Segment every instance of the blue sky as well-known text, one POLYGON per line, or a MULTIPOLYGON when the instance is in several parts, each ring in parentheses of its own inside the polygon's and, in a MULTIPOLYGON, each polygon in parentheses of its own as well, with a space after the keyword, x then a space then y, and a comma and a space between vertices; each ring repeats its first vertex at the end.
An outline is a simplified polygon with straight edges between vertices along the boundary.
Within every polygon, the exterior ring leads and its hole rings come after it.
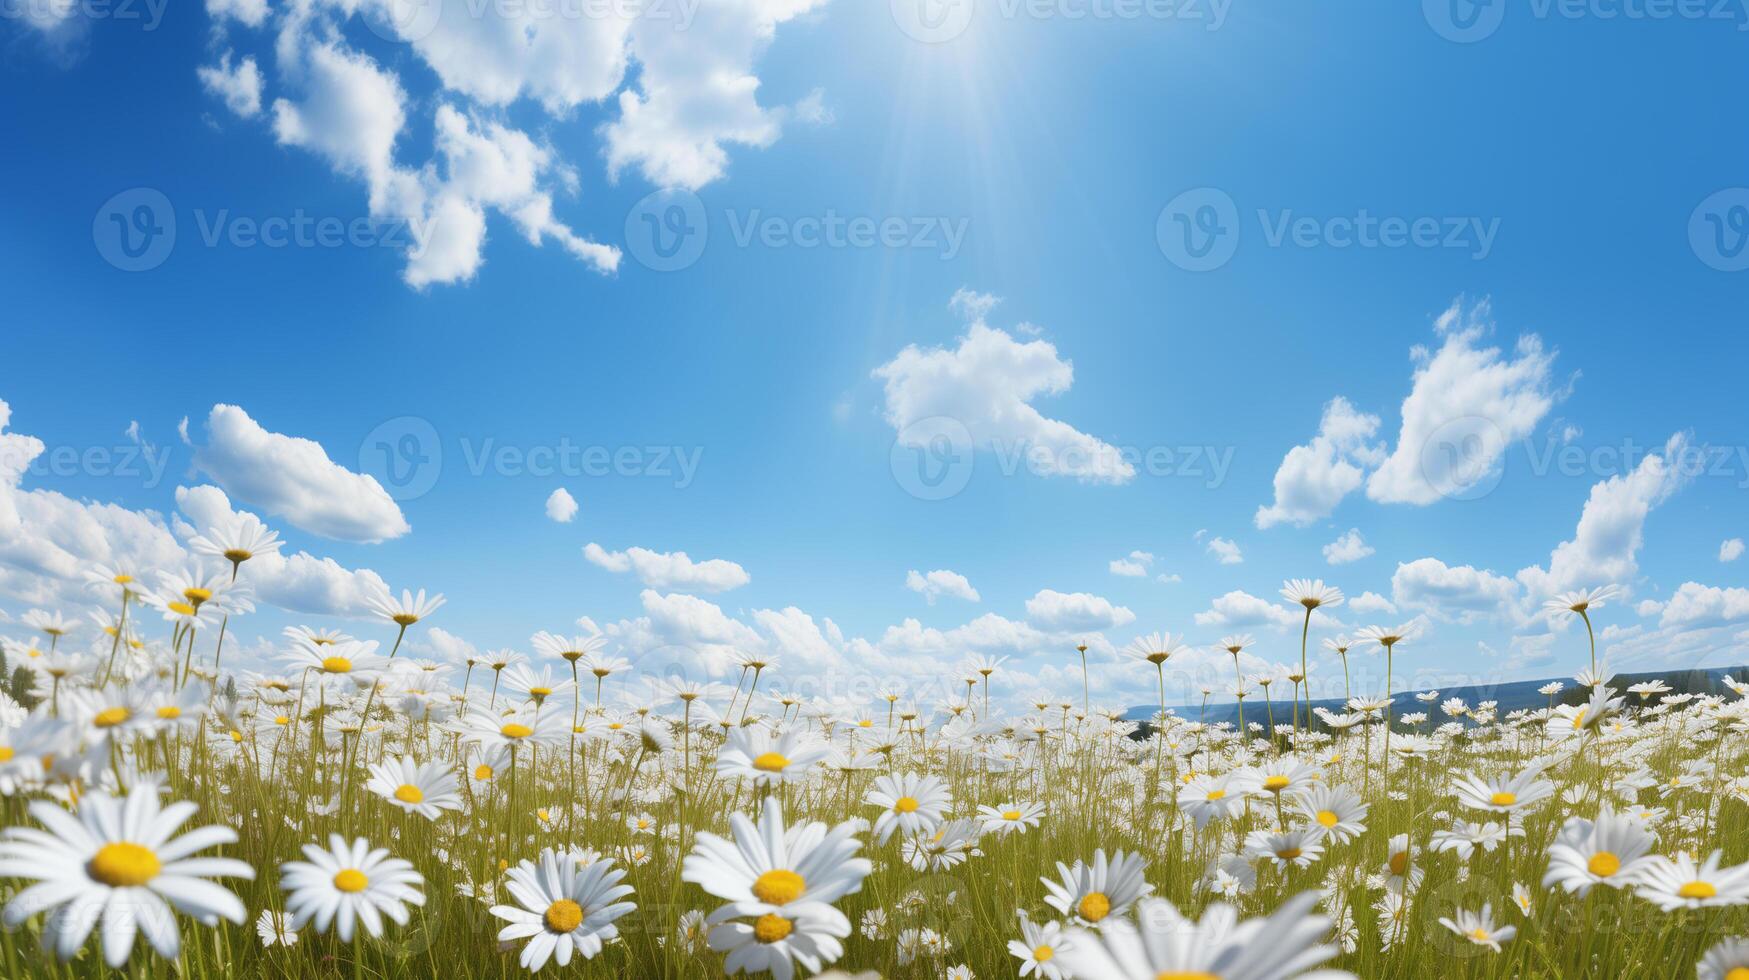
MULTIPOLYGON (((259 584, 265 603, 241 630, 257 658, 282 624, 345 618, 370 579, 446 593, 438 648, 518 646, 587 615, 628 654, 709 671, 731 646, 776 650, 794 675, 926 676, 973 650, 1012 656, 1013 691, 1067 684, 1074 636, 1090 636, 1102 664, 1137 635, 1166 629, 1202 646, 1230 633, 1256 634, 1257 668, 1298 655, 1275 593, 1285 577, 1317 577, 1390 604, 1336 610, 1341 626, 1421 621, 1411 669, 1483 680, 1562 675, 1584 663, 1583 635, 1537 614, 1549 592, 1615 583, 1630 594, 1601 617, 1624 667, 1740 663, 1749 634, 1749 560, 1722 561, 1749 532, 1743 376, 1749 143, 1736 119, 1748 17, 1608 16, 1616 5, 1456 7, 1484 36, 1461 42, 1438 2, 1383 11, 1305 5, 952 2, 931 6, 953 36, 925 44, 909 4, 774 0, 656 4, 633 23, 595 14, 504 23, 522 7, 458 0, 387 21, 385 7, 232 0, 200 6, 7 8, 3 222, 6 433, 42 441, 0 512, 0 609, 76 608, 90 597, 63 580, 67 564, 157 554, 215 512, 177 499, 177 488, 219 487, 326 571, 259 584), (971 470, 957 494, 923 500, 900 478, 934 435, 971 470), (608 472, 471 464, 486 447, 626 453, 608 472), (374 446, 385 433, 443 457, 427 492, 403 499, 374 446), (1421 446, 1458 432, 1482 481, 1430 486, 1421 446), (54 461, 53 453, 130 447, 132 421, 166 468, 54 461), (267 247, 250 238, 276 222, 324 222, 345 242, 267 247), (907 590, 909 570, 962 575, 979 599, 907 590), (1209 270, 1187 257, 1181 222, 1222 228, 1209 270), (1366 217, 1423 237, 1391 246, 1348 244, 1366 217), (107 504, 157 515, 163 534, 86 518, 107 504), (672 272, 645 219, 694 231, 672 272), (1136 450, 1133 475, 1074 458, 1089 445, 1136 450), (675 553, 739 565, 747 584, 722 589, 721 565, 676 570, 675 553), (1026 445, 1042 446, 1057 473, 1002 472, 1026 445), (580 506, 571 523, 550 521, 543 504, 561 486, 580 506), (1337 565, 1323 551, 1353 528, 1365 545, 1337 565), (327 458, 285 457, 290 438, 315 441, 327 458), (1222 564, 1211 540, 1230 541, 1243 561, 1222 564)), ((1130 704, 1153 686, 1144 667, 1104 668, 1095 696, 1130 704)), ((1181 693, 1219 667, 1224 656, 1187 655, 1181 693)))

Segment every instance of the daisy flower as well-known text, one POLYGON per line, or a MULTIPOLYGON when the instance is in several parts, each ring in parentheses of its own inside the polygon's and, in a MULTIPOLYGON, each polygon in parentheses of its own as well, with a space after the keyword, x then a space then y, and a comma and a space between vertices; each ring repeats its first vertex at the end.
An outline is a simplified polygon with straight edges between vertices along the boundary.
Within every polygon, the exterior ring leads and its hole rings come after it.
POLYGON ((1023 978, 1034 974, 1046 980, 1065 980, 1066 976, 1058 957, 1073 944, 1064 936, 1062 923, 1051 921, 1040 925, 1032 922, 1024 912, 1019 912, 1022 939, 1008 941, 1007 948, 1013 956, 1021 961, 1019 976, 1023 978))
POLYGON ((37 912, 47 912, 41 940, 62 962, 72 959, 101 918, 104 961, 119 970, 128 960, 138 930, 161 957, 175 961, 180 951, 179 931, 171 907, 210 927, 222 919, 242 925, 247 912, 236 895, 205 877, 254 878, 254 870, 237 859, 191 856, 211 846, 237 842, 237 834, 227 826, 206 826, 173 839, 176 830, 196 812, 196 804, 184 801, 160 807, 158 785, 142 780, 121 800, 95 789, 83 797, 76 817, 50 801, 31 802, 28 813, 47 829, 8 827, 0 844, 0 876, 35 881, 10 899, 1 918, 9 931, 37 912))
POLYGON ((1749 975, 1749 938, 1731 937, 1723 940, 1708 950, 1697 965, 1697 980, 1738 980, 1749 975))
POLYGON ((288 928, 288 921, 284 914, 270 909, 263 909, 257 918, 255 925, 257 934, 263 947, 284 946, 292 946, 296 944, 299 937, 297 932, 288 928))
POLYGON ((865 798, 865 803, 883 808, 873 827, 873 835, 879 843, 885 844, 896 830, 908 835, 933 832, 940 824, 946 812, 952 805, 952 796, 947 784, 938 777, 908 773, 883 775, 877 778, 865 798))
POLYGON ((220 522, 204 534, 193 537, 188 542, 190 550, 195 553, 224 559, 235 566, 259 555, 278 552, 283 544, 276 532, 268 529, 254 514, 240 513, 220 522))
POLYGON ((1453 789, 1460 803, 1473 809, 1503 813, 1516 811, 1530 806, 1553 795, 1555 791, 1554 784, 1540 777, 1545 766, 1534 764, 1509 779, 1485 779, 1471 774, 1456 779, 1453 789))
POLYGON ((944 822, 932 832, 922 833, 905 838, 901 850, 901 859, 918 871, 941 871, 964 862, 976 849, 980 833, 977 822, 969 819, 957 819, 944 822))
POLYGON ((1653 841, 1651 834, 1635 818, 1617 815, 1606 803, 1595 821, 1577 817, 1568 819, 1549 850, 1549 865, 1542 882, 1544 888, 1560 887, 1583 898, 1595 884, 1619 889, 1634 884, 1639 873, 1651 865, 1655 858, 1648 857, 1653 841))
POLYGON ((1143 873, 1146 863, 1140 854, 1127 854, 1120 849, 1108 860, 1104 850, 1096 850, 1094 862, 1090 865, 1078 860, 1072 869, 1058 861, 1059 880, 1041 878, 1047 891, 1046 902, 1066 916, 1072 915, 1089 924, 1100 923, 1113 913, 1121 915, 1135 901, 1153 891, 1153 886, 1144 879, 1143 873))
POLYGON ((308 861, 287 862, 281 866, 281 889, 287 892, 286 912, 291 915, 290 928, 294 931, 313 921, 317 933, 326 933, 333 924, 340 942, 350 942, 359 922, 371 937, 381 936, 385 915, 401 926, 410 918, 405 904, 424 906, 423 879, 406 860, 389 857, 386 848, 372 849, 363 837, 349 843, 338 834, 332 834, 327 850, 310 843, 301 848, 308 861))
POLYGON ((1138 905, 1137 921, 1114 917, 1096 932, 1077 927, 1068 930, 1070 945, 1063 948, 1061 958, 1066 974, 1103 980, 1156 980, 1160 977, 1218 977, 1222 980, 1271 980, 1294 977, 1317 977, 1321 980, 1352 980, 1352 975, 1343 972, 1313 969, 1337 954, 1336 947, 1323 941, 1330 929, 1330 920, 1313 912, 1319 895, 1310 891, 1291 898, 1267 918, 1241 921, 1235 908, 1222 902, 1210 905, 1200 921, 1187 919, 1166 899, 1147 899, 1138 905))
POLYGON ((1716 850, 1700 865, 1689 854, 1678 854, 1675 859, 1653 855, 1638 872, 1636 895, 1666 911, 1749 904, 1749 864, 1719 869, 1723 853, 1716 850))
POLYGON ((728 954, 723 967, 727 973, 770 971, 782 980, 793 975, 792 959, 814 973, 843 954, 841 940, 852 932, 847 917, 830 903, 857 891, 872 869, 871 861, 853 856, 861 845, 852 835, 854 825, 848 821, 828 830, 824 823, 812 822, 786 828, 781 805, 775 797, 767 797, 758 825, 739 812, 729 818, 733 840, 702 831, 683 863, 681 878, 728 902, 710 914, 710 949, 728 954), (752 923, 729 920, 752 917, 752 923))
POLYGON ((1322 830, 1315 831, 1308 828, 1280 833, 1271 833, 1261 830, 1252 832, 1246 840, 1246 852, 1253 857, 1269 861, 1282 867, 1307 867, 1319 860, 1323 855, 1322 830))
POLYGON ((755 786, 769 786, 805 779, 809 769, 829 756, 832 750, 826 744, 792 729, 775 733, 757 725, 732 729, 716 760, 716 771, 726 776, 751 779, 755 786))
POLYGON ((1316 828, 1329 837, 1332 843, 1344 843, 1361 835, 1366 829, 1365 822, 1370 806, 1351 790, 1343 787, 1318 785, 1297 798, 1295 804, 1308 821, 1308 826, 1316 828))
POLYGON ((1480 912, 1472 912, 1459 908, 1454 911, 1455 918, 1440 917, 1439 923, 1454 933, 1477 945, 1486 946, 1498 953, 1503 942, 1510 941, 1516 934, 1516 927, 1508 925, 1497 926, 1493 923, 1491 904, 1484 904, 1480 912))
POLYGON ((603 648, 607 642, 606 637, 599 634, 587 636, 576 636, 568 638, 542 631, 531 636, 531 646, 542 656, 558 657, 573 663, 590 654, 603 648))
POLYGON ((398 601, 391 591, 385 589, 366 598, 372 612, 404 629, 429 616, 445 603, 444 595, 436 594, 428 597, 423 588, 416 594, 404 588, 398 601))
POLYGON ((473 707, 459 722, 459 728, 464 738, 477 744, 486 750, 501 748, 510 749, 531 745, 536 746, 556 744, 566 737, 567 722, 558 713, 523 710, 504 715, 473 707))
POLYGON ((1023 833, 1029 828, 1037 827, 1046 809, 1043 803, 1008 803, 998 807, 983 805, 979 806, 979 815, 982 825, 982 832, 1000 834, 1023 833))
POLYGON ((371 777, 366 785, 368 790, 400 808, 435 821, 443 810, 458 810, 463 808, 456 777, 451 766, 437 761, 420 764, 411 757, 403 757, 374 764, 370 768, 371 777))
POLYGON ((1574 614, 1583 614, 1594 609, 1602 608, 1607 601, 1617 598, 1621 594, 1618 587, 1611 585, 1595 589, 1572 591, 1560 594, 1544 602, 1544 609, 1551 612, 1564 612, 1574 614))
POLYGON ((530 972, 540 971, 551 958, 562 968, 570 963, 574 953, 588 960, 600 952, 604 943, 619 936, 614 921, 636 909, 636 904, 618 900, 632 893, 632 886, 619 884, 626 872, 603 859, 581 868, 569 855, 550 848, 541 851, 537 862, 525 860, 507 872, 506 889, 517 905, 492 905, 491 914, 510 923, 496 935, 501 944, 527 938, 518 963, 530 972))
POLYGON ((1230 773, 1219 776, 1200 774, 1193 777, 1178 793, 1178 805, 1193 820, 1198 831, 1202 830, 1211 820, 1231 818, 1244 811, 1246 797, 1252 784, 1237 778, 1230 773))

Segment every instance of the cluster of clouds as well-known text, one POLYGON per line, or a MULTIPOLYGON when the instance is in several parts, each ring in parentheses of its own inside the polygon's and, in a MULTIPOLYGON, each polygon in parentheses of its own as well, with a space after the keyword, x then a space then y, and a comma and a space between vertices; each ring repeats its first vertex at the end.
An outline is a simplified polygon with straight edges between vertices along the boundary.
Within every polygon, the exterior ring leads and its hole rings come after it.
MULTIPOLYGON (((657 187, 695 190, 725 176, 731 147, 768 148, 790 123, 827 123, 832 116, 818 89, 787 105, 762 104, 756 65, 782 25, 805 20, 825 6, 825 0, 713 0, 709 3, 498 3, 473 0, 295 0, 270 6, 263 0, 206 0, 211 27, 208 62, 193 68, 200 85, 234 119, 320 160, 339 178, 362 185, 372 219, 404 225, 411 233, 402 278, 413 287, 468 281, 481 268, 489 213, 506 218, 531 245, 555 244, 598 273, 615 273, 622 252, 557 218, 554 201, 579 195, 584 178, 544 134, 590 107, 607 118, 595 131, 607 181, 633 173, 657 187), (526 107, 545 117, 537 133, 507 123, 511 110, 526 107), (352 40, 368 33, 395 47, 381 60, 352 40), (435 78, 431 91, 409 92, 409 85, 435 78), (416 145, 416 134, 431 133, 429 150, 416 145)), ((31 4, 26 22, 62 53, 82 25, 71 4, 31 4)))

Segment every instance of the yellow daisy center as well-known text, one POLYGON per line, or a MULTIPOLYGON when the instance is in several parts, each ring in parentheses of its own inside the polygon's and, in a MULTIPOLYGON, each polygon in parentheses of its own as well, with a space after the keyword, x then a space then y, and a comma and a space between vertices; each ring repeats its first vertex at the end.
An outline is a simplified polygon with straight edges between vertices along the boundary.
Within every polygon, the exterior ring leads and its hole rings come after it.
POLYGON ((530 696, 543 697, 551 695, 553 692, 551 688, 542 686, 538 686, 529 688, 530 696))
POLYGON ((1208 801, 1213 802, 1219 801, 1227 795, 1225 790, 1221 789, 1213 789, 1208 792, 1207 797, 1208 801))
POLYGON ((394 791, 393 795, 396 800, 409 804, 418 804, 424 801, 424 793, 418 786, 411 784, 403 784, 394 791))
POLYGON ((1605 851, 1600 851, 1591 857, 1587 864, 1588 872, 1599 877, 1611 877, 1619 871, 1621 862, 1616 854, 1605 851))
POLYGON ((167 609, 175 613, 186 616, 191 616, 195 614, 195 607, 186 603, 172 601, 165 604, 167 609))
POLYGON ((125 707, 118 706, 105 709, 97 713, 93 719, 93 724, 99 728, 112 728, 127 722, 131 716, 130 710, 125 707))
POLYGON ((1710 882, 1695 880, 1682 885, 1677 892, 1678 897, 1689 899, 1705 899, 1717 896, 1717 888, 1710 882))
POLYGON ((333 879, 333 885, 337 890, 347 893, 356 893, 364 891, 368 887, 369 881, 367 876, 357 869, 345 869, 336 874, 333 879))
POLYGON ((530 736, 533 732, 532 728, 518 723, 511 723, 502 726, 501 733, 504 737, 514 739, 521 739, 530 736))
POLYGON ((1206 972, 1196 971, 1163 971, 1156 974, 1154 980, 1222 980, 1218 975, 1206 972))
POLYGON ((211 599, 213 594, 211 590, 198 587, 191 587, 183 591, 184 597, 197 606, 211 599))
POLYGON ((475 768, 473 775, 475 779, 483 781, 490 780, 493 776, 493 769, 490 765, 481 764, 475 768))
POLYGON ((1725 974, 1724 980, 1749 980, 1749 967, 1740 966, 1733 968, 1725 974))
POLYGON ((561 934, 572 932, 582 923, 584 916, 582 907, 576 902, 569 899, 561 899, 552 903, 544 914, 545 924, 550 931, 561 934))
POLYGON ((1034 948, 1032 952, 1034 960, 1038 962, 1046 962, 1052 959, 1055 955, 1054 950, 1049 946, 1045 945, 1041 945, 1034 948))
POLYGON ((9 746, 0 746, 0 763, 10 762, 16 755, 15 750, 9 746))
POLYGON ((1302 849, 1296 847, 1292 847, 1276 851, 1276 856, 1283 861, 1299 859, 1303 853, 1302 849))
POLYGON ((236 563, 248 560, 253 556, 249 550, 238 548, 224 550, 223 554, 226 559, 236 563))
POLYGON ((1478 928, 1472 930, 1469 934, 1470 938, 1478 943, 1487 942, 1490 938, 1487 932, 1482 929, 1478 928))
POLYGON ((1110 913, 1111 905, 1109 898, 1101 892, 1091 892, 1082 898, 1077 907, 1078 914, 1085 920, 1091 922, 1099 922, 1110 913))
POLYGON ((895 812, 904 813, 912 813, 919 809, 920 803, 915 797, 905 796, 897 799, 894 805, 895 812))
POLYGON ((790 935, 793 928, 791 921, 772 912, 759 917, 754 924, 754 935, 759 942, 767 944, 778 942, 790 935))
POLYGON ((1016 821, 1020 820, 1022 815, 1020 811, 1011 809, 1003 812, 1001 817, 1008 821, 1016 821))
POLYGON ((277 715, 273 720, 275 724, 281 726, 288 725, 291 719, 285 715, 277 715))
POLYGON ((1490 798, 1491 804, 1495 806, 1512 806, 1517 802, 1517 798, 1514 793, 1501 791, 1494 793, 1490 798))
POLYGON ((392 618, 394 622, 401 626, 405 627, 415 624, 418 620, 418 616, 408 613, 396 613, 392 618))
POLYGON ((1409 860, 1409 856, 1406 851, 1392 854, 1389 859, 1388 866, 1391 874, 1399 876, 1403 875, 1407 871, 1409 860))
POLYGON ((1266 778, 1263 784, 1264 788, 1272 792, 1279 792, 1284 789, 1289 785, 1290 781, 1288 777, 1281 775, 1273 775, 1266 778))
POLYGON ((759 901, 771 905, 783 905, 796 899, 803 894, 806 888, 805 879, 801 875, 789 870, 775 869, 761 874, 753 883, 750 890, 759 901))
POLYGON ((349 673, 352 669, 351 659, 335 656, 324 658, 321 664, 323 671, 330 673, 349 673))
POLYGON ((775 752, 766 752, 753 759, 752 764, 754 768, 766 772, 781 772, 790 764, 790 760, 782 754, 775 752))
POLYGON ((182 711, 179 706, 171 705, 160 707, 156 710, 156 716, 162 720, 174 720, 181 717, 182 711))
POLYGON ((161 870, 161 862, 149 848, 129 842, 114 842, 102 846, 88 862, 87 870, 92 878, 112 888, 140 887, 155 878, 161 870))
POLYGON ((1328 810, 1321 810, 1316 815, 1316 821, 1322 826, 1328 828, 1335 827, 1340 821, 1339 815, 1332 811, 1328 810))
POLYGON ((132 583, 134 579, 133 575, 123 574, 116 574, 113 578, 114 583, 124 585, 132 583))

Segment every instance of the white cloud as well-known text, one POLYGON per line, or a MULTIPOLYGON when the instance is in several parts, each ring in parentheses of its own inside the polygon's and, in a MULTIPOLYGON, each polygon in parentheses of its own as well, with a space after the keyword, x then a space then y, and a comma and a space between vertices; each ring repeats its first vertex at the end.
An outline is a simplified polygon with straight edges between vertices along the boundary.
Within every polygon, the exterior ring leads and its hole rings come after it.
POLYGON ((213 407, 207 421, 208 443, 195 451, 194 465, 239 500, 282 518, 298 528, 329 538, 359 542, 375 542, 398 537, 411 530, 394 501, 372 476, 352 472, 333 462, 317 442, 267 431, 238 406, 220 404, 213 407))
POLYGON ((1349 600, 1348 607, 1358 614, 1375 614, 1380 613, 1392 616, 1398 615, 1398 607, 1388 599, 1374 592, 1364 591, 1360 595, 1349 600))
POLYGON ((1749 589, 1709 587, 1690 581, 1680 586, 1663 607, 1660 625, 1664 627, 1676 626, 1687 627, 1716 625, 1749 617, 1749 589))
POLYGON ((1392 579, 1393 599, 1400 605, 1411 610, 1422 610, 1443 619, 1468 622, 1486 616, 1506 616, 1519 596, 1519 586, 1513 579, 1467 565, 1450 566, 1435 558, 1427 557, 1398 565, 1392 579))
POLYGON ((1733 538, 1723 542, 1720 547, 1718 558, 1720 562, 1725 563, 1733 562, 1742 556, 1745 550, 1745 541, 1740 538, 1733 538))
POLYGON ((1112 574, 1128 577, 1146 577, 1149 573, 1149 569, 1155 560, 1155 555, 1144 551, 1134 550, 1125 558, 1115 559, 1109 562, 1109 569, 1112 574))
POLYGON ((262 75, 253 56, 246 56, 233 67, 231 51, 226 50, 216 66, 203 66, 197 69, 197 75, 205 89, 211 94, 221 99, 234 114, 245 118, 254 117, 261 112, 262 75))
POLYGON ((1228 539, 1220 537, 1213 537, 1207 540, 1206 552, 1216 556, 1220 564, 1227 565, 1243 563, 1243 556, 1240 548, 1236 543, 1228 539))
POLYGON ((1573 539, 1561 543, 1552 551, 1548 569, 1534 566, 1518 571, 1517 578, 1533 598, 1580 588, 1630 583, 1638 572, 1637 553, 1643 542, 1643 526, 1649 512, 1676 492, 1689 479, 1682 466, 1676 464, 1689 443, 1682 433, 1669 438, 1662 454, 1648 454, 1630 473, 1613 476, 1594 485, 1584 506, 1573 539))
POLYGON ((1379 417, 1357 411, 1345 398, 1337 397, 1325 405, 1317 436, 1307 445, 1294 447, 1286 454, 1274 477, 1275 504, 1259 508, 1253 521, 1261 530, 1283 523, 1304 527, 1330 514, 1347 494, 1359 488, 1365 479, 1364 466, 1377 464, 1383 457, 1383 448, 1371 443, 1380 425, 1379 417))
POLYGON ((938 597, 945 595, 971 602, 981 602, 981 596, 965 576, 950 570, 933 570, 925 574, 914 569, 907 572, 906 588, 923 595, 929 604, 933 605, 938 597))
POLYGON ((1642 617, 1651 617, 1660 614, 1666 606, 1664 602, 1652 599, 1645 599, 1637 603, 1634 608, 1637 614, 1642 617))
POLYGON ((1322 552, 1327 562, 1332 565, 1337 565, 1353 562, 1374 554, 1376 550, 1365 543, 1358 529, 1351 529, 1334 541, 1324 546, 1322 552))
MULTIPOLYGON (((1072 476, 1084 481, 1120 484, 1134 479, 1135 467, 1123 459, 1118 449, 1061 421, 1044 416, 1029 403, 1039 396, 1066 393, 1073 383, 1073 364, 1060 358, 1054 345, 1040 339, 1022 343, 975 316, 955 349, 907 347, 872 374, 884 382, 885 417, 904 440, 911 436, 906 429, 921 420, 944 416, 963 425, 975 446, 1008 454, 1022 453, 1030 471, 1047 476, 1072 476)), ((962 290, 954 304, 969 316, 989 310, 988 298, 965 299, 962 290)))
POLYGON ((210 18, 221 23, 226 20, 232 20, 249 27, 260 27, 265 21, 269 12, 267 0, 206 0, 205 7, 210 18))
POLYGON ((639 547, 632 547, 623 552, 610 552, 591 541, 583 550, 587 561, 619 575, 630 571, 645 585, 655 589, 675 589, 713 593, 731 590, 747 584, 750 580, 748 573, 737 563, 721 559, 711 559, 695 562, 684 552, 663 553, 639 547))
POLYGON ((1435 330, 1445 341, 1436 353, 1419 346, 1411 354, 1416 363, 1412 390, 1401 406, 1401 427, 1394 452, 1367 478, 1367 496, 1376 502, 1426 505, 1468 489, 1501 465, 1507 446, 1530 435, 1559 397, 1550 382, 1555 353, 1544 349, 1539 336, 1523 335, 1510 356, 1497 348, 1476 346, 1493 328, 1489 306, 1484 301, 1466 311, 1459 302, 1440 315, 1435 330), (1460 460, 1439 449, 1448 444, 1462 451, 1460 460))
POLYGON ((579 510, 578 504, 566 488, 561 487, 555 489, 549 496, 545 503, 545 513, 550 520, 560 523, 569 523, 573 521, 579 510))
MULTIPOLYGON (((722 0, 696 6, 696 20, 685 24, 673 19, 640 18, 630 29, 630 54, 640 67, 635 86, 618 93, 619 117, 601 127, 609 173, 616 175, 633 166, 657 186, 696 189, 721 177, 728 163, 727 143, 766 148, 779 137, 784 120, 797 110, 772 110, 760 105, 756 97, 760 82, 751 70, 779 26, 824 5, 825 0, 722 0)), ((818 95, 802 99, 800 114, 818 122, 820 112, 818 95)))
POLYGON ((1077 632, 1101 630, 1125 625, 1135 620, 1134 612, 1125 607, 1115 605, 1108 600, 1089 593, 1063 593, 1043 588, 1025 603, 1029 623, 1043 630, 1058 632, 1077 632))
POLYGON ((1240 590, 1233 590, 1213 600, 1210 609, 1194 614, 1194 622, 1199 626, 1217 629, 1236 629, 1263 626, 1284 627, 1302 625, 1304 618, 1304 610, 1291 610, 1240 590))

